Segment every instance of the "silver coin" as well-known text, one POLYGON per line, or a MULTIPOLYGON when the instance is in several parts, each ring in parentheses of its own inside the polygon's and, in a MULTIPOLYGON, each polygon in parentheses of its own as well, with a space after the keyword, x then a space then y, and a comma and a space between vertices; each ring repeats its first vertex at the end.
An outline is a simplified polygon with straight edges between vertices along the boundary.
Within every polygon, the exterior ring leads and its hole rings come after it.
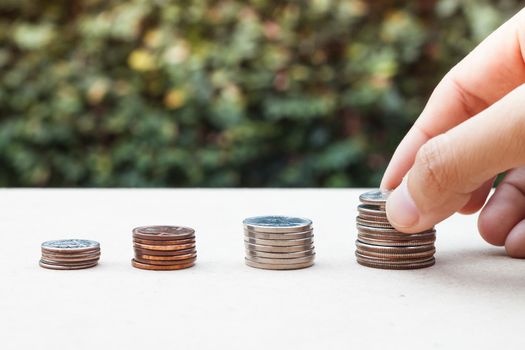
POLYGON ((358 240, 363 243, 379 246, 402 247, 419 246, 423 246, 433 244, 436 240, 427 240, 419 241, 415 240, 409 241, 391 240, 377 239, 372 239, 358 236, 358 240))
POLYGON ((262 269, 277 270, 289 270, 306 268, 312 266, 314 263, 314 261, 307 262, 303 263, 293 264, 263 264, 252 261, 246 258, 245 257, 245 262, 248 266, 262 269))
POLYGON ((377 217, 381 217, 386 218, 386 212, 384 208, 378 208, 380 207, 373 205, 361 204, 357 207, 359 215, 365 215, 377 217))
POLYGON ((433 266, 435 263, 435 258, 431 258, 424 262, 408 264, 401 264, 382 262, 372 262, 368 260, 357 258, 357 262, 361 265, 372 268, 382 269, 395 270, 404 270, 417 269, 429 267, 433 266))
POLYGON ((372 205, 377 206, 385 206, 388 197, 392 191, 386 190, 379 189, 375 190, 372 190, 364 193, 359 196, 359 200, 364 204, 372 205))
POLYGON ((263 252, 252 250, 247 250, 249 249, 245 250, 247 256, 248 255, 257 257, 268 258, 297 258, 302 257, 309 256, 315 253, 315 250, 313 249, 297 252, 275 253, 263 252))
POLYGON ((424 252, 428 251, 435 250, 434 244, 423 245, 419 246, 398 247, 386 246, 380 246, 364 243, 356 239, 355 243, 358 250, 363 251, 367 251, 388 254, 409 253, 424 252))
POLYGON ((297 246, 301 245, 301 246, 313 244, 313 237, 305 238, 301 239, 287 240, 268 240, 255 238, 251 238, 246 236, 244 236, 244 240, 245 242, 254 244, 270 246, 297 246))
POLYGON ((98 263, 98 261, 93 263, 81 265, 71 266, 57 265, 53 265, 47 264, 41 261, 40 260, 39 265, 44 268, 58 270, 73 270, 90 268, 96 266, 98 263))
POLYGON ((243 223, 245 228, 256 232, 279 233, 290 233, 310 230, 312 225, 312 221, 308 219, 296 217, 278 216, 261 216, 257 217, 251 217, 244 220, 243 223))
POLYGON ((411 259, 394 260, 383 257, 376 257, 364 255, 356 251, 355 254, 360 260, 365 261, 376 263, 384 262, 391 263, 400 264, 398 265, 406 264, 426 263, 429 259, 432 259, 432 257, 428 257, 411 259))
POLYGON ((96 241, 81 239, 66 239, 64 240, 55 240, 43 242, 41 246, 43 250, 54 252, 81 252, 91 250, 96 250, 100 248, 100 244, 96 241))
POLYGON ((366 226, 358 224, 356 224, 357 229, 362 232, 373 233, 386 234, 390 234, 411 235, 420 235, 430 233, 434 233, 435 235, 436 230, 432 228, 427 230, 416 233, 410 234, 406 234, 396 230, 397 229, 383 228, 378 228, 366 226))
POLYGON ((418 240, 435 240, 436 236, 435 233, 429 232, 431 233, 413 234, 406 234, 397 232, 381 233, 371 233, 358 230, 358 237, 364 237, 381 240, 381 239, 388 240, 396 240, 400 241, 413 240, 417 241, 418 240))
POLYGON ((275 258, 264 258, 253 256, 247 256, 246 259, 250 260, 250 261, 263 264, 297 264, 310 262, 314 260, 315 258, 315 253, 309 256, 297 258, 283 258, 279 259, 275 258))
POLYGON ((389 223, 388 219, 387 219, 385 215, 384 217, 378 216, 370 215, 362 213, 359 213, 358 217, 362 219, 379 222, 389 223))
POLYGON ((277 253, 300 252, 312 249, 314 249, 313 244, 302 245, 294 246, 271 246, 256 244, 245 242, 245 248, 248 250, 253 250, 262 252, 277 253))
POLYGON ((394 227, 387 221, 371 220, 363 219, 363 218, 359 216, 355 218, 357 223, 364 226, 380 228, 385 228, 394 229, 394 227))
POLYGON ((260 239, 277 240, 287 240, 300 239, 304 238, 313 237, 313 230, 305 231, 294 233, 276 233, 256 232, 246 229, 244 230, 245 236, 252 238, 260 239))
POLYGON ((361 256, 371 258, 376 258, 382 260, 396 262, 400 260, 426 259, 433 257, 435 253, 435 249, 419 252, 415 252, 397 253, 394 254, 390 253, 376 252, 358 249, 357 248, 355 253, 361 256))

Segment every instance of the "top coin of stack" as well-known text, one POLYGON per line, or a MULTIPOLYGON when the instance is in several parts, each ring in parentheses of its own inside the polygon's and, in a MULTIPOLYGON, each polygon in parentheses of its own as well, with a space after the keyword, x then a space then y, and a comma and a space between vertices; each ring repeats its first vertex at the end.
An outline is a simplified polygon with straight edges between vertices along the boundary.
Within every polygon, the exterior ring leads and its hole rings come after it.
POLYGON ((435 250, 435 232, 434 228, 418 233, 408 234, 397 231, 388 221, 385 210, 385 205, 390 191, 375 190, 364 193, 360 197, 361 203, 358 207, 357 225, 358 237, 356 244, 356 257, 359 264, 369 267, 387 269, 415 269, 433 266, 435 262, 434 254, 435 250))
POLYGON ((312 221, 307 219, 293 217, 279 216, 261 216, 248 218, 243 221, 244 229, 244 239, 246 254, 245 262, 249 266, 257 268, 277 270, 284 270, 305 268, 313 265, 315 256, 313 241, 313 234, 312 221))
POLYGON ((79 239, 67 239, 65 240, 56 240, 43 242, 41 246, 42 256, 39 265, 45 268, 59 270, 66 270, 83 269, 93 267, 98 264, 98 261, 100 257, 100 244, 95 241, 79 239))
POLYGON ((191 228, 179 226, 148 226, 133 229, 133 241, 135 257, 132 261, 132 266, 142 269, 151 270, 177 270, 187 268, 193 266, 196 260, 196 252, 195 231, 191 228))

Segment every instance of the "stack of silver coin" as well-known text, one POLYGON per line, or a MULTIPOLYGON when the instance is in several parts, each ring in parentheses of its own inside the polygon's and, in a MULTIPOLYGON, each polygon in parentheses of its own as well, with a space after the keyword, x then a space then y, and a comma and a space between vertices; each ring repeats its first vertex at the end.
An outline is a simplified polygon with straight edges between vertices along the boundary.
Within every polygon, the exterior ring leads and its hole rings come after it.
POLYGON ((418 233, 408 234, 397 231, 389 222, 386 215, 385 206, 390 191, 374 190, 365 193, 360 196, 361 203, 358 207, 357 225, 358 237, 356 244, 356 255, 358 263, 368 267, 386 269, 415 269, 433 266, 435 262, 435 232, 434 228, 418 233))
POLYGON ((100 257, 100 244, 96 241, 80 239, 68 239, 64 240, 56 240, 43 242, 41 246, 42 256, 39 265, 45 268, 59 270, 68 270, 83 269, 93 267, 97 265, 100 257))
POLYGON ((262 216, 248 218, 243 221, 244 227, 244 239, 246 254, 245 262, 249 266, 262 269, 283 270, 299 269, 309 267, 314 264, 315 254, 313 242, 313 229, 311 220, 301 218, 281 216, 262 216))

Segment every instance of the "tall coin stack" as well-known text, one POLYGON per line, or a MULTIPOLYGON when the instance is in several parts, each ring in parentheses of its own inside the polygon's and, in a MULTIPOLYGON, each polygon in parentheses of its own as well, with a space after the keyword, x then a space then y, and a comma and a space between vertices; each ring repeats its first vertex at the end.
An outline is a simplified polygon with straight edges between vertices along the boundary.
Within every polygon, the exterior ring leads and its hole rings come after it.
POLYGON ((148 226, 133 229, 133 242, 135 257, 132 261, 132 266, 136 268, 148 270, 177 270, 191 267, 195 264, 197 256, 196 251, 195 231, 191 228, 178 226, 148 226))
POLYGON ((89 268, 97 265, 100 257, 100 244, 95 241, 80 239, 67 239, 65 240, 55 240, 42 243, 41 248, 42 255, 39 264, 41 267, 58 270, 72 270, 89 268))
POLYGON ((356 255, 358 263, 368 267, 384 269, 415 269, 433 266, 435 262, 434 254, 435 250, 434 242, 436 238, 434 229, 412 234, 408 234, 397 231, 387 220, 385 206, 389 191, 375 190, 362 194, 359 198, 362 203, 358 207, 357 225, 358 237, 356 244, 356 255))
POLYGON ((264 269, 277 270, 284 270, 299 269, 309 267, 314 264, 315 254, 313 242, 313 234, 312 221, 307 219, 293 217, 279 216, 262 216, 248 218, 243 221, 244 229, 244 239, 246 255, 245 261, 248 266, 264 269))

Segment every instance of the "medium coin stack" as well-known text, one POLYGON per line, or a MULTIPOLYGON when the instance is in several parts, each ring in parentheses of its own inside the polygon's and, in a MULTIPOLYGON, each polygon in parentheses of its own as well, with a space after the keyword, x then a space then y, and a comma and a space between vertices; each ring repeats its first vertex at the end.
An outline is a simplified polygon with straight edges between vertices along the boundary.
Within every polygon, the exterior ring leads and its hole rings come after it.
POLYGON ((196 261, 196 250, 195 231, 191 228, 179 226, 148 226, 133 229, 133 242, 135 257, 132 261, 132 266, 136 268, 148 270, 177 270, 192 267, 196 261))
POLYGON ((356 255, 358 263, 368 267, 384 269, 416 269, 433 266, 435 262, 435 232, 434 228, 418 233, 408 234, 397 231, 389 222, 386 215, 385 206, 390 191, 374 190, 365 193, 360 196, 361 203, 358 207, 357 225, 358 237, 356 244, 356 255))
POLYGON ((284 270, 299 269, 309 267, 314 264, 315 254, 313 242, 313 234, 312 221, 307 219, 293 217, 279 216, 263 216, 247 218, 243 221, 244 227, 244 239, 246 254, 245 262, 249 266, 257 268, 275 270, 284 270))
POLYGON ((78 239, 67 239, 65 240, 53 240, 42 243, 41 248, 42 255, 39 264, 43 268, 59 270, 72 270, 89 268, 97 265, 100 257, 100 245, 97 241, 78 239))

